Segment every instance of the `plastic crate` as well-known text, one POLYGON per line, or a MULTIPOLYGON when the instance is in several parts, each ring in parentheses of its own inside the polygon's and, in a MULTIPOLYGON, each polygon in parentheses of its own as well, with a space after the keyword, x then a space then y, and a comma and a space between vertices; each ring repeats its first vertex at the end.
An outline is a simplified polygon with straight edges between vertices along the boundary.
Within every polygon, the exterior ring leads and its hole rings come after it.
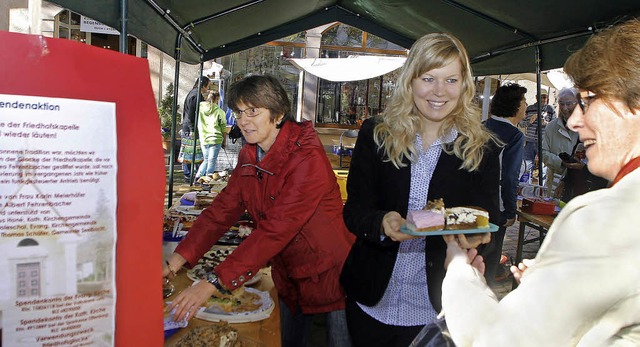
POLYGON ((546 201, 542 199, 530 198, 524 198, 522 201, 522 208, 521 206, 522 211, 533 214, 542 215, 555 215, 555 203, 552 201, 546 201))
POLYGON ((346 187, 347 179, 349 171, 347 170, 333 170, 336 176, 337 182, 340 188, 341 196, 343 201, 346 201, 347 197, 347 192, 346 187))

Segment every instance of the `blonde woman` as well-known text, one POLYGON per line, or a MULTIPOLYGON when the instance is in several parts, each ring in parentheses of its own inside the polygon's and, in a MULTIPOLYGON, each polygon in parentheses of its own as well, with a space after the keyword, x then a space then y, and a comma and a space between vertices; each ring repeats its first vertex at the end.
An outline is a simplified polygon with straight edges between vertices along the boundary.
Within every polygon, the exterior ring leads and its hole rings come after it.
MULTIPOLYGON (((482 126, 479 112, 472 102, 475 92, 468 56, 460 41, 448 33, 428 34, 415 42, 401 73, 394 93, 382 116, 364 120, 353 154, 347 186, 348 198, 344 210, 345 223, 357 239, 342 270, 341 281, 347 293, 347 321, 354 346, 408 346, 423 326, 434 321, 441 308, 441 286, 445 271, 444 265, 446 245, 441 236, 415 238, 400 231, 408 210, 421 210, 429 200, 442 198, 447 206, 479 206, 489 211, 491 222, 496 223, 499 217, 498 197, 499 171, 498 147, 489 132, 482 126)), ((468 238, 473 247, 489 240, 486 234, 481 237, 468 238)))

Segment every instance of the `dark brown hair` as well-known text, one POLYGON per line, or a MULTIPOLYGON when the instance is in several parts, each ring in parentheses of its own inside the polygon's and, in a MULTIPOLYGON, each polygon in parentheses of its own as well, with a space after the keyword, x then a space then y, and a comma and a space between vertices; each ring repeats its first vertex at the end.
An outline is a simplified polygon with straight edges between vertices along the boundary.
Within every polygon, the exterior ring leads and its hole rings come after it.
POLYGON ((241 103, 252 107, 265 108, 271 111, 271 121, 275 121, 280 115, 283 115, 282 124, 286 121, 294 121, 291 111, 291 104, 285 89, 277 79, 268 75, 251 75, 233 83, 230 87, 227 95, 228 106, 235 112, 239 111, 237 105, 241 103))

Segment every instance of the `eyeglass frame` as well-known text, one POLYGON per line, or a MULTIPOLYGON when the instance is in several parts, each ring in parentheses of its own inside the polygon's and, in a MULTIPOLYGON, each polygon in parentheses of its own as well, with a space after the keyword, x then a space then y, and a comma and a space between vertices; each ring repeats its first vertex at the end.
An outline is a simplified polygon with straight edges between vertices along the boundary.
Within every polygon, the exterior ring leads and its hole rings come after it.
POLYGON ((243 110, 237 109, 239 110, 232 112, 232 117, 236 120, 241 119, 245 114, 248 118, 252 118, 257 116, 261 113, 257 111, 260 107, 249 107, 243 110))
POLYGON ((581 109, 583 113, 586 113, 590 105, 598 96, 594 93, 590 91, 586 91, 586 95, 583 97, 581 92, 577 94, 577 103, 578 105, 581 109))

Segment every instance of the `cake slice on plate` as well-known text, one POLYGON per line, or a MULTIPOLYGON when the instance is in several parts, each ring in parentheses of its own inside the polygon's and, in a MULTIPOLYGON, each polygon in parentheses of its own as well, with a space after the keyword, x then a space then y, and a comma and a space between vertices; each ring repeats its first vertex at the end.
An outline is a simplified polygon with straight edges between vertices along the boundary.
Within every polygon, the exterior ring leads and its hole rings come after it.
POLYGON ((481 208, 463 207, 454 207, 452 208, 446 208, 445 213, 446 225, 445 229, 450 230, 475 229, 489 229, 489 215, 487 211, 481 208))
POLYGON ((423 210, 418 210, 408 211, 406 222, 407 222, 407 226, 411 231, 419 233, 434 231, 443 230, 445 226, 444 213, 444 203, 442 199, 440 199, 433 201, 429 201, 423 210))

